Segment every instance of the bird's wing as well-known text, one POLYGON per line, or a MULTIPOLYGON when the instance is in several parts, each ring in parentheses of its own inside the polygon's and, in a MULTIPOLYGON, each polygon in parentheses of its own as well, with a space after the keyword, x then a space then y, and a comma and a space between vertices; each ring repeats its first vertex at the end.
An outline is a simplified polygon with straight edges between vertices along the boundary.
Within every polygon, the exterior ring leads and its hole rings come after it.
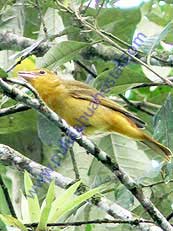
POLYGON ((109 99, 105 97, 95 89, 85 84, 78 81, 70 81, 71 83, 66 85, 67 88, 69 93, 72 97, 81 99, 94 102, 95 101, 99 102, 99 104, 106 107, 119 112, 126 116, 130 119, 140 128, 144 128, 145 126, 145 122, 144 122, 140 119, 131 113, 126 110, 120 105, 109 99), (98 95, 98 99, 97 97, 98 95))

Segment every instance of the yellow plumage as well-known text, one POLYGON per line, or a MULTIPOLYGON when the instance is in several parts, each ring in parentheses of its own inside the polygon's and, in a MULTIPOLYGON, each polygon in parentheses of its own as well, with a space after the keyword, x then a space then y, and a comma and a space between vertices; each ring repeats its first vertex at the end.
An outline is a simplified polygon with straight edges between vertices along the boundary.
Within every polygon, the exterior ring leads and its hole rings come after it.
POLYGON ((92 134, 99 131, 105 132, 103 131, 117 132, 121 134, 135 139, 141 141, 156 151, 160 153, 164 153, 167 159, 172 155, 171 151, 166 147, 156 141, 151 137, 143 132, 140 128, 145 124, 138 118, 132 114, 127 111, 122 107, 111 100, 105 97, 95 89, 85 84, 78 81, 72 80, 65 80, 60 78, 55 74, 47 70, 41 69, 43 70, 36 70, 24 72, 19 72, 19 76, 27 80, 38 92, 41 98, 45 101, 47 105, 61 117, 67 121, 70 125, 75 127, 79 132, 82 128, 84 134, 92 134))

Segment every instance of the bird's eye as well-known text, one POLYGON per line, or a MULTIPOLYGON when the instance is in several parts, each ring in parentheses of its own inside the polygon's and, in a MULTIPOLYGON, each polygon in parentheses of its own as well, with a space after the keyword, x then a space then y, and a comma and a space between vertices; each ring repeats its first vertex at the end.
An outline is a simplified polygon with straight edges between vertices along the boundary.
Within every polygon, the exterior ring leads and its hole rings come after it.
POLYGON ((44 70, 40 70, 39 74, 40 73, 42 75, 46 73, 44 70))

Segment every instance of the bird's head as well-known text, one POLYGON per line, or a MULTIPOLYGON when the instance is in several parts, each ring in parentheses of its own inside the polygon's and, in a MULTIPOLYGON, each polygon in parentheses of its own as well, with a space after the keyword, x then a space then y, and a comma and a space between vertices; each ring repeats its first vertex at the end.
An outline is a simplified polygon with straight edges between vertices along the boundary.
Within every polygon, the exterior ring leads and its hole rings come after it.
POLYGON ((54 87, 52 86, 57 85, 60 80, 57 75, 53 72, 46 69, 34 69, 36 70, 28 71, 19 71, 18 73, 18 77, 25 79, 28 82, 34 87, 38 90, 41 86, 54 87))

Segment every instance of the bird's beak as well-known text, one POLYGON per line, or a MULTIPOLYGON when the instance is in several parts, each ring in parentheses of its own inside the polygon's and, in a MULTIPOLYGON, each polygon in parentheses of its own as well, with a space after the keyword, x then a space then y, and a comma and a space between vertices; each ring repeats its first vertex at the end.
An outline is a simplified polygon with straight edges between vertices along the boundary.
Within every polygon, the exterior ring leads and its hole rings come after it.
POLYGON ((31 72, 22 71, 18 72, 18 77, 21 78, 22 78, 29 81, 36 77, 38 75, 34 72, 31 72))

